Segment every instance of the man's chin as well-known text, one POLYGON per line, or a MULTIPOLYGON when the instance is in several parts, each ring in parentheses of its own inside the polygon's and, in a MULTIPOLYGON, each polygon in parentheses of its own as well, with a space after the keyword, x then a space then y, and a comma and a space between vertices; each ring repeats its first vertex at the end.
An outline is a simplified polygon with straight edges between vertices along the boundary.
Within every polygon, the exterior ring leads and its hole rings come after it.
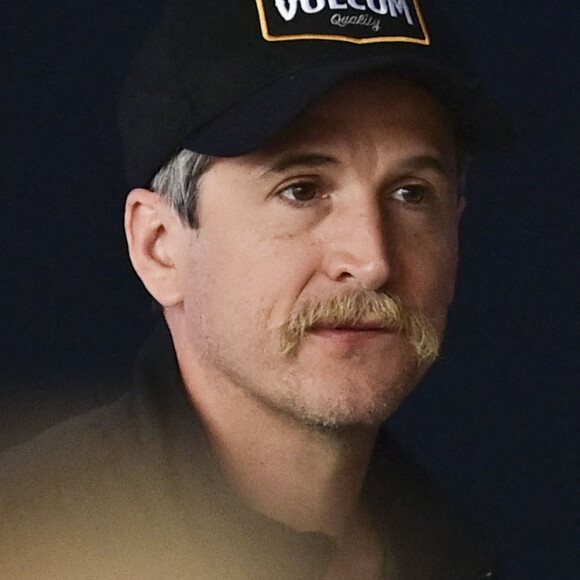
POLYGON ((337 433, 359 429, 376 429, 397 410, 403 399, 395 401, 391 400, 365 408, 339 408, 319 410, 309 409, 298 409, 293 414, 295 419, 304 426, 324 432, 337 433))
POLYGON ((376 429, 396 411, 397 406, 380 409, 376 409, 371 412, 362 413, 358 412, 341 412, 309 415, 301 417, 301 422, 306 426, 319 431, 336 434, 360 429, 369 430, 376 429))
POLYGON ((419 376, 405 376, 403 380, 378 386, 360 381, 356 384, 349 384, 338 387, 336 383, 329 390, 328 385, 318 385, 311 383, 308 391, 303 391, 301 400, 296 397, 292 397, 277 408, 289 415, 295 420, 306 426, 327 431, 337 431, 355 428, 376 428, 393 414, 401 404, 411 393, 419 380, 419 376))

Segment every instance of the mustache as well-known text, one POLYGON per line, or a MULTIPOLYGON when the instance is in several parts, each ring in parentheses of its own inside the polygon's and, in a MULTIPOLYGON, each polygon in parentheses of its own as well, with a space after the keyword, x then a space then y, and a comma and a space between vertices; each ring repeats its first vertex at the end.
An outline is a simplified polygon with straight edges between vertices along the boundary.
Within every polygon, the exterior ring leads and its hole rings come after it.
POLYGON ((415 351, 418 364, 433 362, 438 356, 441 340, 435 324, 427 316, 416 310, 405 307, 397 296, 387 292, 373 293, 354 291, 324 300, 305 302, 279 327, 282 353, 287 356, 295 355, 307 332, 320 327, 329 328, 351 327, 361 325, 401 334, 406 338, 415 351))

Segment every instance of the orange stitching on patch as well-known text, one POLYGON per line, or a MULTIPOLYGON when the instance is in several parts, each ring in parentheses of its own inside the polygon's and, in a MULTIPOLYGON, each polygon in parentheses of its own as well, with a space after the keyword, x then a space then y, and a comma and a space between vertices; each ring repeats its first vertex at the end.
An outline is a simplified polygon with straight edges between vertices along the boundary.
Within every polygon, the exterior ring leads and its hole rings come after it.
POLYGON ((427 27, 420 7, 417 0, 413 0, 413 3, 420 22, 421 28, 425 38, 422 44, 429 45, 431 42, 430 36, 427 27))
POLYGON ((257 10, 258 8, 261 29, 264 39, 269 40, 268 36, 268 29, 265 11, 262 0, 256 0, 257 10))

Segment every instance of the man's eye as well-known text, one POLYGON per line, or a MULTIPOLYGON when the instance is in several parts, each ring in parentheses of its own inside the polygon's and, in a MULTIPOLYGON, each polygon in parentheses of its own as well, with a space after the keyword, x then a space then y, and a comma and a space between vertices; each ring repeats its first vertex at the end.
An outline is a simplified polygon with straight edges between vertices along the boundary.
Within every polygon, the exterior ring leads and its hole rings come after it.
POLYGON ((426 188, 422 186, 418 185, 409 185, 397 189, 392 193, 392 197, 396 200, 409 204, 418 204, 425 200, 426 194, 426 188))
POLYGON ((318 193, 318 188, 315 183, 307 182, 297 182, 299 183, 294 183, 282 190, 279 194, 283 197, 292 202, 306 202, 311 201, 317 197, 318 193))

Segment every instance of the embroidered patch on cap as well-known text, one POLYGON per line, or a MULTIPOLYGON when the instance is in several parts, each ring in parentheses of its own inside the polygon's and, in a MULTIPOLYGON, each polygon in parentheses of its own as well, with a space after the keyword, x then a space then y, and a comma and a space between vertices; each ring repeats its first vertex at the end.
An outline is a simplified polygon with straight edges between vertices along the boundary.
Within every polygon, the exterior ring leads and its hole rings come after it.
POLYGON ((281 41, 315 39, 334 40, 361 44, 381 42, 407 42, 430 45, 430 38, 417 0, 256 0, 263 38, 269 41, 281 41))

